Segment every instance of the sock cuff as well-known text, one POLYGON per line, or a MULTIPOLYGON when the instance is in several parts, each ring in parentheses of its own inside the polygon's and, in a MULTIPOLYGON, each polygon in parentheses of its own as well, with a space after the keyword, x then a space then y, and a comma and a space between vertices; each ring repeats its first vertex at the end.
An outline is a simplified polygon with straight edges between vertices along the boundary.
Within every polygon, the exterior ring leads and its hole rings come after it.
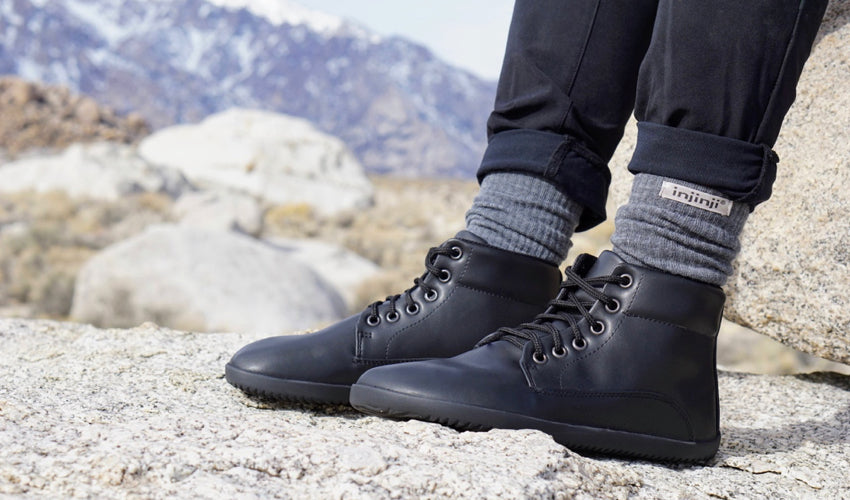
POLYGON ((526 174, 510 172, 494 172, 483 178, 480 191, 466 215, 467 229, 488 243, 502 249, 532 256, 557 265, 565 259, 571 245, 570 240, 581 216, 582 206, 571 199, 553 184, 541 178, 526 174))
POLYGON ((635 177, 628 203, 619 209, 615 222, 615 232, 611 239, 615 252, 628 262, 720 286, 724 284, 732 271, 732 263, 740 248, 739 237, 750 212, 748 204, 725 199, 718 191, 692 183, 650 174, 639 174, 635 177))

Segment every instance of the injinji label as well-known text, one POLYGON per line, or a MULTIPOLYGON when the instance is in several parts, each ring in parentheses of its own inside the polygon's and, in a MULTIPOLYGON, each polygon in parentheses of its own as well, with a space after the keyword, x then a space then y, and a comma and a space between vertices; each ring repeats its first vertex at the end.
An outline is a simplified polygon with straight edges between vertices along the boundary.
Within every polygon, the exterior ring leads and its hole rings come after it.
POLYGON ((725 216, 730 216, 733 203, 731 200, 667 181, 664 181, 659 195, 664 198, 725 216))

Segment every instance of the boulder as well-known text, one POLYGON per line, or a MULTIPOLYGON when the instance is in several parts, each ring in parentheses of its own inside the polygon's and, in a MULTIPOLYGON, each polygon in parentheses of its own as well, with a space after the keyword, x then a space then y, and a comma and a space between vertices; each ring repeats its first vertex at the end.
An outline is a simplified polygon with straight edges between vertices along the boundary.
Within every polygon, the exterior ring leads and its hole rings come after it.
POLYGON ((148 127, 141 115, 135 114, 125 117, 87 97, 74 94, 66 87, 26 81, 13 76, 1 76, 0 84, 0 142, 12 157, 29 151, 61 149, 78 142, 110 141, 124 143, 133 143, 149 133, 148 127))
POLYGON ((90 326, 41 321, 0 319, 4 361, 0 366, 0 496, 28 497, 189 498, 551 498, 607 499, 732 498, 844 498, 850 490, 850 410, 850 377, 827 373, 793 376, 763 376, 722 373, 720 379, 722 441, 718 455, 706 464, 684 466, 582 456, 559 445, 542 432, 526 430, 494 430, 487 432, 460 432, 435 424, 394 421, 360 415, 350 408, 278 404, 248 397, 225 382, 222 368, 234 351, 260 336, 247 334, 177 332, 147 324, 131 330, 100 330, 90 326))
POLYGON ((41 192, 62 191, 73 197, 83 197, 102 200, 116 201, 130 194, 146 192, 162 193, 175 197, 192 188, 186 179, 176 170, 152 165, 139 157, 132 146, 117 143, 102 142, 90 144, 74 144, 60 154, 38 155, 29 156, 0 166, 0 193, 28 191, 41 192))
POLYGON ((77 119, 82 123, 88 125, 93 125, 99 122, 101 118, 101 113, 98 105, 96 101, 90 97, 86 97, 81 99, 76 105, 74 112, 77 119))
MULTIPOLYGON (((850 364, 850 199, 850 116, 850 10, 850 1, 831 2, 816 45, 804 71, 797 90, 797 98, 786 118, 775 149, 781 158, 772 198, 758 207, 750 217, 742 236, 742 250, 736 262, 736 268, 726 287, 728 298, 725 314, 731 320, 815 356, 850 364)), ((635 127, 630 123, 620 147, 611 162, 614 171, 609 215, 613 217, 616 206, 626 201, 631 180, 626 168, 635 144, 635 127)))
POLYGON ((776 149, 781 158, 772 200, 756 209, 746 227, 735 273, 726 287, 729 298, 726 315, 731 319, 798 349, 825 358, 850 364, 850 211, 850 112, 850 2, 832 2, 822 34, 806 66, 799 86, 797 99, 786 119, 776 149))
POLYGON ((31 103, 38 95, 36 84, 15 78, 6 77, 0 80, 0 89, 3 89, 0 93, 0 103, 4 106, 17 105, 19 106, 31 103))
POLYGON ((226 190, 215 190, 186 193, 179 198, 172 209, 172 213, 181 225, 211 230, 238 231, 254 236, 260 235, 263 225, 263 210, 259 202, 251 196, 226 190))
POLYGON ((379 266, 355 253, 339 246, 315 240, 282 238, 273 238, 268 241, 280 250, 288 253, 293 258, 309 266, 325 279, 328 283, 332 284, 345 301, 350 311, 356 305, 358 288, 366 281, 379 275, 381 271, 379 266))
POLYGON ((106 248, 88 261, 77 276, 71 314, 74 319, 99 325, 114 326, 136 325, 149 320, 159 324, 189 330, 258 332, 265 335, 280 334, 339 319, 347 313, 345 304, 335 290, 310 268, 273 246, 236 233, 164 225, 152 227, 139 235, 106 248))
POLYGON ((178 169, 197 185, 235 189, 256 197, 269 204, 289 204, 308 203, 320 214, 326 215, 371 204, 372 188, 360 164, 340 140, 320 132, 307 121, 275 113, 240 109, 232 109, 209 117, 197 125, 178 125, 161 130, 142 141, 139 150, 141 155, 151 162, 178 169))

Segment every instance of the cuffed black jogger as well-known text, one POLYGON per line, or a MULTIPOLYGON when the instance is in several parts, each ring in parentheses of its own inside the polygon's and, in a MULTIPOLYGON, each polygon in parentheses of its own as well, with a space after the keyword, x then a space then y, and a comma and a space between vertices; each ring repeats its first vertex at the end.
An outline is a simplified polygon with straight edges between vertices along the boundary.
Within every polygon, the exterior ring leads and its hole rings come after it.
POLYGON ((610 173, 607 167, 633 108, 640 123, 638 147, 629 170, 684 180, 709 187, 752 207, 769 198, 778 156, 771 151, 785 115, 794 99, 796 85, 826 8, 827 0, 715 0, 707 3, 701 0, 517 0, 493 112, 488 123, 489 145, 478 173, 479 180, 492 171, 520 171, 547 179, 585 207, 578 231, 590 228, 604 220, 610 173))

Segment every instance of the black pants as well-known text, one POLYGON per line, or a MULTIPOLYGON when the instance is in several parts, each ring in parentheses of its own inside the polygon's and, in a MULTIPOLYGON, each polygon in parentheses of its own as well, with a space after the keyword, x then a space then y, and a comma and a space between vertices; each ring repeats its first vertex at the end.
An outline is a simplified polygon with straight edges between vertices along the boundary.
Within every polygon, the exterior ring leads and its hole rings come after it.
POLYGON ((566 194, 586 207, 578 230, 590 228, 605 219, 605 204, 611 175, 607 166, 633 109, 638 120, 638 143, 628 170, 675 178, 713 188, 752 207, 770 197, 778 158, 772 150, 784 118, 793 101, 798 80, 826 8, 827 0, 517 0, 493 112, 488 122, 489 144, 478 173, 479 180, 494 170, 520 172, 543 177, 559 186, 566 194))

